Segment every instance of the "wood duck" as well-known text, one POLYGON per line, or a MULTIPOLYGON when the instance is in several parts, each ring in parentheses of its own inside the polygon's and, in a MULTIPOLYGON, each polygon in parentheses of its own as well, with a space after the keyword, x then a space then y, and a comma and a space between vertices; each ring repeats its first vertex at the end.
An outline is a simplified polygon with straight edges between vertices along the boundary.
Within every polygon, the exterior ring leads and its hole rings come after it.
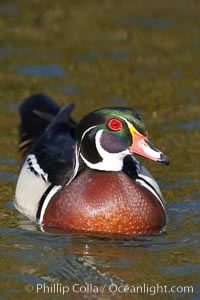
POLYGON ((15 204, 16 208, 32 220, 34 220, 44 227, 48 226, 70 230, 106 234, 143 235, 157 233, 166 225, 166 213, 163 198, 158 185, 146 168, 133 155, 137 154, 158 162, 168 165, 169 161, 167 157, 152 145, 148 138, 144 123, 140 115, 133 109, 125 107, 110 107, 98 109, 89 113, 77 124, 70 116, 75 104, 66 105, 62 109, 46 95, 38 94, 26 99, 20 107, 21 122, 20 127, 20 152, 23 159, 16 187, 15 204))

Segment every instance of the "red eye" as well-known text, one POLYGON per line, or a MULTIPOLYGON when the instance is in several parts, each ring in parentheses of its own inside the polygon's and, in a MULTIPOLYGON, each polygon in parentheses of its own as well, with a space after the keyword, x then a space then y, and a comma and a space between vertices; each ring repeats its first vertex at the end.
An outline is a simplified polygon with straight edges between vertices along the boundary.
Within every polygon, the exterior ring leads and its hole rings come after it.
POLYGON ((117 119, 111 119, 108 123, 108 127, 112 130, 113 130, 117 131, 122 129, 122 125, 121 121, 120 121, 117 119))

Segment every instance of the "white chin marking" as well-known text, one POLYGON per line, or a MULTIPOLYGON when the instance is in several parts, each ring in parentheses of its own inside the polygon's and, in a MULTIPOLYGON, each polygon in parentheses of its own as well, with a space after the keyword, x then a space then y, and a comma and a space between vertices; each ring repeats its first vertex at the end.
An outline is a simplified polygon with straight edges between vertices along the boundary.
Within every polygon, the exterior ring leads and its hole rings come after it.
POLYGON ((123 160, 125 156, 129 154, 129 153, 128 149, 124 151, 117 153, 110 153, 103 149, 100 143, 100 141, 103 130, 99 130, 96 135, 95 139, 96 143, 96 147, 98 152, 102 159, 103 160, 99 162, 94 164, 85 159, 83 155, 80 152, 80 155, 83 160, 86 164, 86 165, 92 169, 108 171, 121 171, 123 168, 123 160))

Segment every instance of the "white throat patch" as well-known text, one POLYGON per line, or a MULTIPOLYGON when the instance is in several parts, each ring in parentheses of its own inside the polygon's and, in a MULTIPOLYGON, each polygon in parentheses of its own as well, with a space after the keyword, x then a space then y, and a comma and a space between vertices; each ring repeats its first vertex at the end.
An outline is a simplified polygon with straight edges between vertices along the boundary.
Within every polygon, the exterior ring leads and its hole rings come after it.
POLYGON ((95 169, 105 171, 121 171, 123 167, 123 160, 125 156, 129 154, 129 153, 128 149, 124 151, 117 153, 110 153, 103 149, 100 142, 101 136, 103 132, 103 130, 99 130, 96 135, 95 140, 97 150, 102 159, 102 161, 94 164, 85 159, 83 155, 80 152, 80 155, 83 160, 86 164, 86 165, 92 169, 95 169))

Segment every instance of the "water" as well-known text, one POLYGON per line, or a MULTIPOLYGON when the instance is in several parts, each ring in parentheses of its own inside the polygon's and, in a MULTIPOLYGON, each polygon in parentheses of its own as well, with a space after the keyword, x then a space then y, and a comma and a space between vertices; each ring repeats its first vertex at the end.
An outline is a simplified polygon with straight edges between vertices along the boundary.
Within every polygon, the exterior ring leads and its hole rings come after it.
POLYGON ((58 1, 27 1, 18 0, 0 4, 0 26, 1 30, 0 49, 0 94, 0 221, 1 243, 0 254, 0 299, 63 299, 150 299, 154 293, 154 299, 200 299, 200 242, 199 225, 200 221, 199 160, 200 139, 199 122, 200 101, 199 96, 200 78, 199 74, 200 66, 199 18, 200 6, 198 2, 180 0, 175 2, 145 1, 58 1), (165 231, 159 235, 136 238, 87 235, 78 233, 64 234, 60 232, 43 232, 38 226, 21 215, 15 210, 12 203, 18 171, 19 159, 17 151, 18 131, 18 107, 22 99, 35 92, 45 92, 58 101, 62 105, 73 100, 77 105, 73 116, 78 119, 89 111, 102 106, 115 105, 126 105, 135 107, 142 113, 152 142, 170 157, 171 165, 167 167, 141 159, 158 180, 167 203, 168 223, 165 231), (165 284, 168 290, 173 286, 177 286, 177 292, 164 293, 165 284), (143 293, 134 294, 134 287, 143 286, 143 293), (184 286, 192 286, 193 290, 183 292, 184 286))

